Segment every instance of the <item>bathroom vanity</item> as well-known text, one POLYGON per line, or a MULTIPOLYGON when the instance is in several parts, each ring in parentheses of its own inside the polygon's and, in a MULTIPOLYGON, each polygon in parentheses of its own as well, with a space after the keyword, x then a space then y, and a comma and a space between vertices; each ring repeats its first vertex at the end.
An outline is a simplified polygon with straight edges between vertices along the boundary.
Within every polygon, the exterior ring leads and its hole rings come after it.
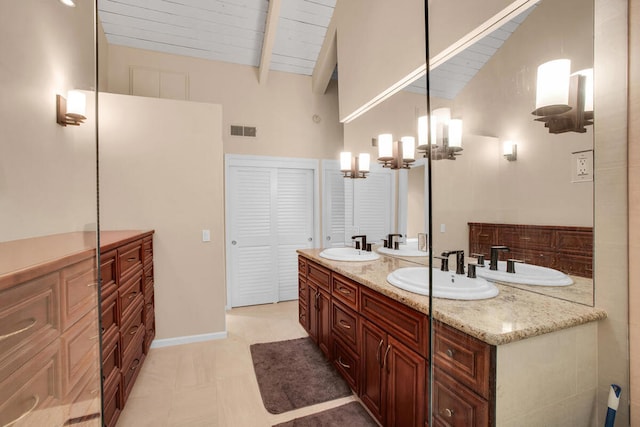
MULTIPOLYGON (((433 351, 433 425, 469 426, 506 425, 588 425, 597 390, 596 365, 597 321, 607 316, 603 310, 499 284, 499 296, 490 299, 473 301, 434 299, 432 313, 434 322, 433 351)), ((319 256, 320 249, 299 250, 299 306, 300 322, 375 417, 385 426, 425 426, 429 402, 427 394, 429 351, 429 298, 391 286, 386 281, 387 275, 396 269, 416 265, 401 259, 383 256, 379 260, 364 262, 332 261, 319 256)))
POLYGON ((114 426, 154 336, 153 281, 153 266, 152 231, 107 231, 100 233, 100 277, 96 268, 96 232, 74 232, 0 243, 0 425, 69 425, 88 422, 98 423, 101 416, 101 369, 104 398, 104 425, 114 426), (98 287, 101 287, 102 305, 98 308, 98 287), (100 340, 102 336, 102 364, 100 368, 100 340))

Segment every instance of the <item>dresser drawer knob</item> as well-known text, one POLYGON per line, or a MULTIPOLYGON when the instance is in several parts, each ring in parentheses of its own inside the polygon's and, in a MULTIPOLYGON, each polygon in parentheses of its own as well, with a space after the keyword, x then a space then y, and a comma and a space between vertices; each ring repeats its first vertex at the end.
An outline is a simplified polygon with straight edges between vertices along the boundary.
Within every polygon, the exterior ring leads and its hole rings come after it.
POLYGON ((136 261, 136 258, 135 257, 131 257, 127 259, 127 262, 132 262, 136 261))
POLYGON ((339 356, 337 361, 342 367, 346 369, 350 369, 351 366, 350 365, 343 362, 341 358, 341 356, 339 356))
POLYGON ((134 362, 130 368, 131 371, 134 371, 139 366, 140 362, 140 360, 139 359, 135 359, 134 362))
POLYGON ((13 420, 8 423, 3 425, 3 427, 9 427, 17 423, 29 415, 34 410, 35 410, 39 403, 40 398, 36 395, 33 395, 32 398, 34 401, 33 405, 30 408, 17 418, 13 420))
POLYGON ((128 296, 128 298, 129 300, 134 298, 138 293, 138 291, 133 291, 135 292, 131 292, 128 296))
POLYGON ((455 350, 448 348, 446 351, 447 356, 451 358, 453 358, 455 353, 455 350))
POLYGON ((30 324, 22 328, 1 336, 0 337, 0 341, 11 337, 19 334, 28 330, 33 327, 36 323, 36 319, 35 318, 31 318, 30 320, 30 324))
POLYGON ((340 287, 338 288, 339 292, 340 292, 346 295, 350 295, 351 293, 352 292, 348 289, 343 287, 340 287))
POLYGON ((135 335, 135 334, 139 328, 139 326, 135 326, 129 331, 129 335, 135 335))
POLYGON ((346 329, 351 329, 351 325, 350 325, 346 322, 343 320, 339 320, 339 322, 340 326, 341 326, 346 329))
POLYGON ((454 414, 454 411, 448 408, 446 408, 440 413, 443 415, 448 418, 452 418, 454 414))

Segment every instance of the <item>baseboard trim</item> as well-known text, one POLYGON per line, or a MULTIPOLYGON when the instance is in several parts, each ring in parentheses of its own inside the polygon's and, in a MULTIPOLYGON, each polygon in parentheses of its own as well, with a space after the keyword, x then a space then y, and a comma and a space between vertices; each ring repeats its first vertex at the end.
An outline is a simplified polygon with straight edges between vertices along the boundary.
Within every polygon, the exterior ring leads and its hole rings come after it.
POLYGON ((151 344, 151 348, 157 348, 173 346, 206 341, 222 339, 226 339, 228 335, 226 331, 213 333, 197 335, 177 337, 174 338, 160 339, 153 340, 151 344))

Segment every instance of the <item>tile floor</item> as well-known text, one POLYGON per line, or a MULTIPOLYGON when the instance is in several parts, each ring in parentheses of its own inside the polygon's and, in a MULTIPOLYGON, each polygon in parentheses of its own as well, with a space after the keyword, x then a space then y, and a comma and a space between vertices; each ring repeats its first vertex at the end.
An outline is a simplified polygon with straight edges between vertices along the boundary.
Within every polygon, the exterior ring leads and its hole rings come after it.
POLYGON ((249 349, 250 344, 297 338, 308 335, 298 323, 298 301, 231 309, 227 314, 228 339, 151 349, 118 422, 118 427, 175 426, 266 427, 353 401, 356 397, 352 396, 277 415, 269 414, 263 406, 254 372, 249 349))

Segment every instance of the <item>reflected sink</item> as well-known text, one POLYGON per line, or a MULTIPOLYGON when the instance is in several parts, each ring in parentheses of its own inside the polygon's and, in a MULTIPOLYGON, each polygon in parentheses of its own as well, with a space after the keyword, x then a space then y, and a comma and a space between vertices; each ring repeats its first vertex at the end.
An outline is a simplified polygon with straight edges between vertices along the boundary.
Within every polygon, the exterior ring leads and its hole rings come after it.
POLYGON ((417 239, 409 239, 406 244, 400 244, 398 249, 393 249, 382 247, 377 248, 376 251, 382 254, 401 257, 421 257, 428 256, 428 252, 418 250, 418 244, 417 239))
MULTIPOLYGON (((432 269, 433 275, 433 297, 461 300, 476 300, 492 298, 498 295, 498 288, 493 284, 484 279, 480 278, 471 279, 463 275, 457 275, 454 271, 444 272, 436 268, 432 269)), ((415 293, 423 295, 428 295, 428 267, 407 267, 395 270, 387 276, 387 281, 391 284, 399 288, 415 293)))
POLYGON ((339 248, 328 248, 320 252, 319 256, 328 259, 338 261, 370 261, 379 259, 380 257, 377 253, 373 252, 368 252, 363 250, 359 250, 349 247, 341 247, 339 248))
POLYGON ((573 280, 567 275, 560 271, 549 268, 523 263, 515 263, 515 269, 516 273, 506 273, 506 261, 498 261, 498 270, 491 271, 487 262, 483 268, 476 268, 476 273, 478 277, 482 277, 491 281, 497 281, 518 284, 542 286, 567 286, 573 284, 573 280))

